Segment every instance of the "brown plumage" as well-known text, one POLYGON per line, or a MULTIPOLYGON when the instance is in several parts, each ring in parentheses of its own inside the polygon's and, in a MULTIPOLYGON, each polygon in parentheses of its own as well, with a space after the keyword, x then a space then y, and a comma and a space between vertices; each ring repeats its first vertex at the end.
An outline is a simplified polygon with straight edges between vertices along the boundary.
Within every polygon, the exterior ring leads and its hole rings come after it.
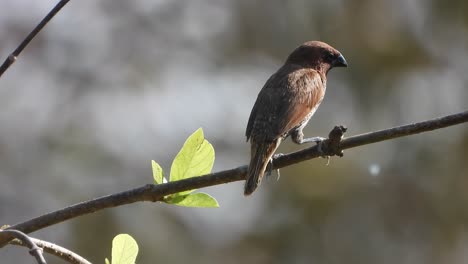
POLYGON ((253 193, 261 182, 267 166, 279 145, 290 134, 294 143, 300 144, 310 142, 320 142, 322 138, 303 138, 303 129, 320 104, 325 94, 327 72, 334 67, 346 67, 347 63, 341 53, 326 43, 315 41, 311 41, 303 44, 297 48, 290 54, 285 63, 278 71, 269 78, 260 92, 250 115, 246 131, 247 141, 251 141, 251 157, 244 192, 245 196, 253 193))

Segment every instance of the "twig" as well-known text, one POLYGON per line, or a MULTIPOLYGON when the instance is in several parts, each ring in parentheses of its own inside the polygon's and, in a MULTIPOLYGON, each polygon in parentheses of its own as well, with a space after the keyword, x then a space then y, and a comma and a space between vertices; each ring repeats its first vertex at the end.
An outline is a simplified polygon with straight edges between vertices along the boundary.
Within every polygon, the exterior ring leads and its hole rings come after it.
POLYGON ((39 264, 47 264, 42 254, 42 249, 35 244, 29 236, 20 231, 12 229, 7 229, 9 230, 0 230, 0 237, 10 236, 13 237, 17 239, 27 247, 30 249, 29 252, 32 256, 34 256, 39 264))
POLYGON ((14 63, 19 55, 30 42, 40 31, 61 9, 64 6, 70 1, 68 0, 61 0, 43 19, 28 35, 20 44, 14 51, 14 52, 10 54, 0 67, 0 78, 6 70, 14 63))
MULTIPOLYGON (((49 242, 31 237, 29 238, 39 247, 43 249, 43 251, 49 254, 54 255, 63 260, 69 262, 67 263, 80 264, 90 264, 92 263, 88 261, 74 252, 50 242, 49 242)), ((22 241, 14 240, 13 240, 8 243, 10 244, 22 246, 26 246, 22 241)))
MULTIPOLYGON (((161 201, 164 196, 183 191, 237 181, 244 180, 247 170, 247 166, 241 166, 236 168, 206 175, 158 185, 149 184, 138 188, 94 199, 67 207, 9 227, 28 233, 62 222, 75 217, 95 212, 104 209, 141 201, 150 201, 152 202, 161 201)), ((324 150, 326 155, 340 155, 342 150, 396 138, 429 131, 468 122, 468 111, 417 123, 387 129, 375 132, 367 133, 340 140, 345 130, 341 127, 335 128, 330 134, 329 139, 324 142, 324 150)), ((281 168, 310 159, 316 158, 323 154, 318 151, 317 146, 313 146, 308 148, 281 156, 275 159, 273 169, 281 168)), ((4 237, 0 239, 0 247, 10 239, 4 237)))

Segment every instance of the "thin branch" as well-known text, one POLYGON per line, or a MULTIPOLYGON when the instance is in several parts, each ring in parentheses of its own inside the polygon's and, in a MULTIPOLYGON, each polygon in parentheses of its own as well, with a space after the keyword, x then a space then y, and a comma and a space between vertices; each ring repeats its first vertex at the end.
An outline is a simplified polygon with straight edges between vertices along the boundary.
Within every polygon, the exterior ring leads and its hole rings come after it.
POLYGON ((16 61, 18 56, 30 42, 40 31, 61 9, 64 6, 70 1, 68 0, 61 0, 43 19, 28 35, 20 44, 14 51, 14 52, 10 54, 0 67, 0 78, 6 70, 16 61))
MULTIPOLYGON (((69 263, 78 264, 90 264, 92 263, 88 261, 74 252, 62 247, 50 242, 49 242, 31 237, 30 236, 31 241, 39 247, 43 249, 43 251, 49 254, 54 255, 59 258, 69 263)), ((9 244, 11 244, 21 246, 27 246, 21 241, 19 241, 15 239, 9 242, 9 244)))
POLYGON ((9 230, 0 230, 0 237, 9 236, 16 238, 17 239, 27 247, 30 249, 29 252, 32 256, 34 256, 39 264, 47 264, 42 254, 42 249, 35 244, 29 236, 20 231, 12 229, 7 229, 9 230))
MULTIPOLYGON (((83 215, 88 214, 104 209, 142 201, 149 201, 154 202, 162 200, 164 196, 188 190, 195 189, 237 181, 244 180, 247 170, 247 166, 241 166, 236 168, 201 176, 173 182, 157 185, 150 184, 130 190, 98 198, 88 201, 76 204, 54 212, 52 212, 10 227, 28 233, 83 215)), ((375 132, 366 133, 341 140, 342 136, 345 131, 344 127, 337 127, 330 133, 329 138, 324 142, 323 151, 328 155, 341 155, 342 150, 396 138, 420 133, 468 122, 468 111, 417 123, 387 129, 375 132)), ((274 169, 281 168, 310 159, 316 158, 324 154, 319 152, 317 146, 313 146, 302 150, 284 155, 273 160, 274 169)), ((0 247, 10 239, 7 238, 0 238, 0 247)))

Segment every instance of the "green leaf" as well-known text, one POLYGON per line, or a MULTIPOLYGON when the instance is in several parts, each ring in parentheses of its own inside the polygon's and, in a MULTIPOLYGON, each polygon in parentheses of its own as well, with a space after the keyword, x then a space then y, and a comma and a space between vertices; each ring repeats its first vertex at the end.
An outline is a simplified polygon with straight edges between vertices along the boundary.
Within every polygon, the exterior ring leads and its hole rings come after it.
POLYGON ((105 264, 111 264, 109 260, 110 259, 105 258, 105 264))
POLYGON ((161 167, 158 163, 153 160, 152 161, 152 169, 154 181, 157 183, 155 184, 162 184, 163 182, 163 171, 161 167))
POLYGON ((138 244, 130 235, 126 234, 119 234, 113 239, 112 246, 112 264, 135 264, 136 259, 138 252, 138 244))
POLYGON ((174 196, 170 196, 166 199, 165 203, 172 204, 180 206, 191 207, 199 207, 212 208, 219 207, 217 200, 208 194, 206 193, 200 192, 198 193, 190 194, 174 196))
MULTIPOLYGON (((215 156, 214 149, 208 141, 204 139, 204 136, 202 128, 200 128, 190 136, 188 138, 172 163, 170 177, 170 181, 176 181, 196 176, 207 174, 211 172, 214 162, 215 156)), ((192 190, 188 191, 182 192, 177 195, 182 195, 190 193, 192 190)))

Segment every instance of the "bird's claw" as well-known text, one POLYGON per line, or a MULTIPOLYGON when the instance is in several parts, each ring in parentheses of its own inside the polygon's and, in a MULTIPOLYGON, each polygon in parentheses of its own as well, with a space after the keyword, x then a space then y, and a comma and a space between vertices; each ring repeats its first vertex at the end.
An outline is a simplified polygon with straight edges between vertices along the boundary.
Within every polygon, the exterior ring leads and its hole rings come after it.
MULTIPOLYGON (((266 176, 268 177, 272 175, 271 174, 273 169, 273 160, 282 156, 284 156, 284 154, 282 153, 276 153, 278 154, 274 154, 272 158, 270 160, 267 166, 266 172, 266 176)), ((280 170, 278 169, 275 170, 277 175, 277 180, 279 180, 280 176, 280 170)))
POLYGON ((273 159, 276 159, 285 155, 282 153, 277 153, 273 155, 273 159))
POLYGON ((327 159, 327 161, 326 165, 327 167, 330 163, 330 155, 325 155, 325 151, 324 153, 322 146, 323 146, 323 141, 327 138, 317 137, 315 141, 317 145, 317 151, 318 151, 321 158, 323 158, 327 159))

